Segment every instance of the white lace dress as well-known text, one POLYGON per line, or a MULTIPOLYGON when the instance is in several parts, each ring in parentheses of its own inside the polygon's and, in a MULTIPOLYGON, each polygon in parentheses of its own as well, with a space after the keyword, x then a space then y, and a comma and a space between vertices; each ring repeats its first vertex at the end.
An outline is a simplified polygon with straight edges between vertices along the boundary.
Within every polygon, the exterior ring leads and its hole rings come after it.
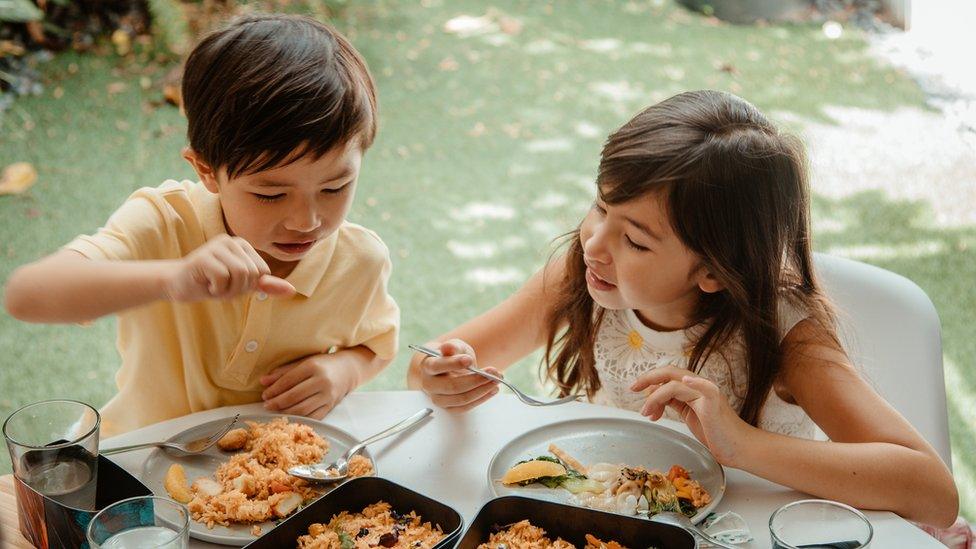
MULTIPOLYGON (((606 310, 597 337, 594 350, 595 364, 602 386, 592 399, 593 403, 640 411, 645 401, 645 394, 631 392, 629 388, 638 377, 655 368, 670 365, 687 368, 691 347, 687 331, 660 332, 649 328, 640 321, 633 310, 606 310)), ((716 384, 735 410, 740 410, 746 393, 747 377, 745 358, 742 352, 712 353, 698 373, 716 384)), ((760 414, 759 427, 765 430, 798 437, 812 439, 816 437, 817 427, 800 406, 786 402, 772 389, 760 414)), ((781 300, 779 311, 780 322, 779 335, 780 341, 798 323, 808 316, 785 300, 781 300)), ((666 412, 666 417, 680 421, 680 417, 670 407, 666 412)))

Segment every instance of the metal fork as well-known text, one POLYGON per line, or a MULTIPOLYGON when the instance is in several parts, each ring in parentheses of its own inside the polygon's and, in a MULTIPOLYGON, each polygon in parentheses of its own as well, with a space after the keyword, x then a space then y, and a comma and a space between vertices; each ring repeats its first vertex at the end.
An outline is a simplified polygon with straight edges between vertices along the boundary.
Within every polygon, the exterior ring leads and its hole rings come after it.
POLYGON ((230 431, 239 419, 240 414, 236 414, 233 419, 218 431, 210 435, 193 440, 186 443, 158 442, 143 443, 101 450, 98 451, 102 455, 109 455, 152 447, 161 447, 173 450, 184 455, 192 455, 199 454, 204 452, 216 444, 224 435, 230 431))
MULTIPOLYGON (((541 401, 526 394, 510 383, 503 379, 473 366, 468 366, 467 370, 488 379, 495 381, 504 385, 510 389, 521 402, 531 406, 551 406, 563 404, 576 401, 585 396, 579 394, 571 395, 550 401, 541 401)), ((432 357, 439 358, 443 356, 440 352, 426 347, 422 345, 414 345, 412 344, 407 346, 413 350, 432 357)))

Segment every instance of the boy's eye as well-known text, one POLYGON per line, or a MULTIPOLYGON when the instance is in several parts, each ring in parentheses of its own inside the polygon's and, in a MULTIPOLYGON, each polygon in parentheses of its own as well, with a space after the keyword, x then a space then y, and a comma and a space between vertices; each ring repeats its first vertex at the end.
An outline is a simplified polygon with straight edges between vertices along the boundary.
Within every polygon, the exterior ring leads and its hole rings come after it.
POLYGON ((266 195, 255 193, 251 193, 259 200, 265 202, 273 202, 280 199, 285 195, 282 193, 271 195, 266 195))
POLYGON ((345 191, 349 187, 349 183, 347 183, 337 188, 327 188, 322 190, 323 193, 328 194, 339 194, 345 191))
POLYGON ((640 245, 631 240, 630 237, 625 235, 625 239, 626 239, 628 245, 632 248, 638 251, 649 251, 649 248, 640 245))

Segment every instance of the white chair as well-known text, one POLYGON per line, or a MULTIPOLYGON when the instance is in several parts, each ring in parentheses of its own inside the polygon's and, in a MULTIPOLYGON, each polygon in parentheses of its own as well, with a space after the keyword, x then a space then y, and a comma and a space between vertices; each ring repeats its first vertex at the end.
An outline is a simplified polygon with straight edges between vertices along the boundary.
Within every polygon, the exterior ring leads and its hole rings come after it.
POLYGON ((827 293, 838 309, 838 324, 842 344, 855 365, 862 369, 869 381, 923 436, 936 450, 951 470, 951 457, 943 367, 940 321, 934 305, 922 289, 906 278, 886 270, 860 262, 823 254, 814 254, 815 267, 827 293))

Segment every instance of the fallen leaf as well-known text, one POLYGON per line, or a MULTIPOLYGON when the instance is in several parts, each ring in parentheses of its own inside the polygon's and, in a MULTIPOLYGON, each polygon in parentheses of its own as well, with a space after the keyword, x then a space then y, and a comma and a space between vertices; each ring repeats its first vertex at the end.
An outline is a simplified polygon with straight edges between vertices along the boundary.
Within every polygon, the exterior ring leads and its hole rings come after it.
POLYGON ((113 95, 124 92, 128 85, 124 82, 112 82, 105 87, 109 95, 113 95))
POLYGON ((9 54, 15 57, 20 57, 26 53, 26 49, 22 46, 14 42, 7 40, 0 40, 0 56, 9 54))
POLYGON ((35 43, 44 45, 46 41, 42 24, 40 21, 30 21, 25 24, 28 34, 35 43))
POLYGON ((449 56, 441 61, 438 66, 441 71, 454 71, 458 70, 459 66, 458 62, 454 58, 449 56))
POLYGON ((164 85, 163 90, 163 96, 166 102, 174 106, 180 107, 182 102, 180 88, 174 85, 164 85))
POLYGON ((7 166, 0 177, 0 195, 17 194, 21 194, 31 187, 36 181, 37 177, 37 173, 33 165, 27 162, 17 162, 7 166))
POLYGON ((131 37, 127 32, 121 29, 117 29, 112 33, 111 38, 112 43, 115 45, 116 53, 121 56, 127 55, 131 50, 131 37))
POLYGON ((738 74, 738 70, 733 64, 729 63, 720 63, 717 67, 720 71, 728 73, 733 75, 738 74))
POLYGON ((41 211, 39 209, 35 208, 29 208, 26 212, 26 217, 30 219, 34 219, 40 216, 41 215, 41 211))
POLYGON ((502 32, 508 35, 516 35, 520 33, 523 27, 522 21, 511 17, 501 17, 499 23, 499 25, 502 32))

